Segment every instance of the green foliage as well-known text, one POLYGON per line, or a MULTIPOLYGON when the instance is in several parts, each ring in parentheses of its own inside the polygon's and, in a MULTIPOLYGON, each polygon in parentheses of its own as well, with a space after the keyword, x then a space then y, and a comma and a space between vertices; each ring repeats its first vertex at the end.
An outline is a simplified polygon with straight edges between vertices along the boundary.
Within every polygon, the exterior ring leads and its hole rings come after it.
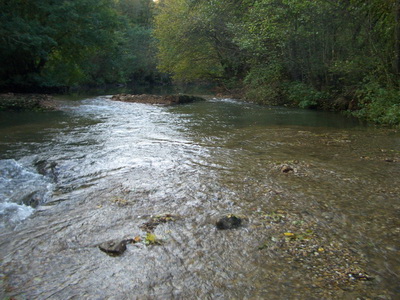
POLYGON ((285 84, 284 89, 285 89, 286 97, 290 102, 297 105, 301 108, 317 108, 320 103, 324 102, 329 99, 329 94, 324 92, 318 91, 311 86, 301 82, 292 82, 285 84))
POLYGON ((0 8, 0 88, 28 86, 70 86, 80 84, 105 84, 110 83, 156 81, 162 71, 171 74, 176 81, 186 82, 206 79, 216 81, 228 89, 244 84, 247 99, 263 103, 281 104, 287 102, 305 108, 334 106, 334 99, 358 88, 358 97, 361 110, 356 115, 383 124, 398 124, 400 73, 400 3, 396 0, 339 0, 335 1, 317 0, 313 1, 299 0, 214 0, 210 1, 190 0, 161 0, 157 2, 150 0, 1 0, 0 8))
MULTIPOLYGON (((55 81, 54 75, 58 75, 59 71, 55 66, 62 66, 61 59, 66 65, 65 70, 73 76, 78 76, 77 64, 82 61, 99 46, 112 42, 112 35, 118 25, 115 12, 111 8, 112 0, 53 1, 49 0, 31 1, 16 0, 14 1, 2 1, 0 5, 1 17, 1 42, 0 54, 1 58, 0 65, 0 84, 7 85, 17 85, 24 84, 38 85, 49 82, 42 78, 42 73, 49 64, 47 72, 51 81, 55 81), (57 69, 53 73, 51 69, 57 69)), ((64 81, 60 75, 58 84, 67 84, 71 77, 67 76, 64 81)))
POLYGON ((156 67, 154 40, 152 36, 152 23, 154 8, 154 4, 152 0, 120 0, 116 2, 116 10, 121 22, 121 27, 114 35, 115 42, 110 49, 103 47, 92 58, 93 63, 87 66, 96 68, 89 71, 89 82, 93 84, 98 84, 100 79, 105 83, 111 83, 116 82, 120 83, 127 82, 151 82, 155 81, 158 74, 156 67))
POLYGON ((138 25, 144 27, 148 27, 152 23, 153 13, 153 0, 117 0, 116 3, 116 8, 120 15, 127 19, 130 24, 134 25, 138 25))
POLYGON ((246 77, 244 82, 247 86, 246 98, 254 101, 261 104, 283 104, 282 89, 283 72, 282 67, 283 66, 278 63, 274 64, 262 65, 255 66, 250 70, 246 77))
POLYGON ((345 98, 368 78, 372 78, 381 86, 373 92, 365 92, 366 86, 359 92, 359 97, 365 97, 362 108, 359 114, 381 123, 395 124, 398 107, 396 103, 392 104, 394 98, 393 91, 400 86, 400 3, 394 0, 307 1, 303 0, 244 0, 240 1, 224 0, 203 1, 195 0, 163 0, 159 6, 159 11, 155 23, 155 35, 157 42, 159 65, 160 70, 171 73, 176 80, 187 81, 201 79, 211 79, 234 86, 236 81, 244 84, 247 99, 263 103, 281 104, 287 102, 305 108, 323 107, 328 108, 335 106, 335 99, 339 97, 345 98))
POLYGON ((153 233, 147 233, 145 239, 144 238, 144 243, 147 245, 160 245, 162 244, 162 240, 161 240, 153 233))
POLYGON ((159 14, 155 17, 155 30, 154 34, 157 39, 159 66, 160 70, 171 73, 176 81, 191 81, 199 79, 211 79, 222 80, 240 77, 244 62, 242 53, 234 41, 234 34, 235 28, 231 22, 235 17, 237 5, 228 0, 213 1, 164 0, 160 6, 159 14))
POLYGON ((159 69, 162 71, 173 74, 175 80, 180 81, 191 81, 202 78, 208 78, 221 75, 221 65, 219 64, 217 54, 210 41, 202 31, 203 20, 199 14, 199 11, 192 9, 188 2, 184 0, 176 0, 174 1, 164 1, 159 13, 154 20, 156 25, 154 34, 158 41, 157 45, 158 49, 159 69))
POLYGON ((20 88, 32 86, 68 86, 87 83, 98 84, 117 82, 124 82, 134 78, 151 74, 155 69, 154 53, 150 28, 152 16, 153 0, 44 0, 29 1, 21 0, 5 0, 0 2, 0 88, 20 88))
POLYGON ((396 126, 400 126, 400 91, 398 90, 383 88, 378 84, 374 82, 371 82, 364 85, 357 93, 361 109, 355 112, 354 115, 361 118, 380 124, 384 124, 396 126))
POLYGON ((102 47, 88 59, 89 63, 82 66, 88 75, 85 81, 94 85, 111 83, 116 82, 121 83, 133 81, 150 81, 156 69, 155 56, 153 45, 152 29, 138 25, 130 25, 116 37, 118 42, 109 47, 102 47))
POLYGON ((80 66, 78 61, 73 58, 69 57, 63 57, 61 53, 55 51, 49 56, 47 64, 40 73, 36 75, 38 79, 33 82, 40 85, 46 87, 50 87, 62 85, 65 86, 70 86, 84 82, 86 78, 86 75, 83 70, 80 66))

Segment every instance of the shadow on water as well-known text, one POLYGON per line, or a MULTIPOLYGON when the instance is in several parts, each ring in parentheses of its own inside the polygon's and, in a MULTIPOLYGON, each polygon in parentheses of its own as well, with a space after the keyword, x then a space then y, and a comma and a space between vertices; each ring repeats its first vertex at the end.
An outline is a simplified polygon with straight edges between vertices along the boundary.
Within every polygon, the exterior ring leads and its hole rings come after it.
POLYGON ((227 126, 245 127, 254 126, 303 126, 320 127, 343 128, 366 127, 361 121, 353 117, 348 117, 339 113, 325 112, 310 110, 292 108, 276 107, 269 107, 246 103, 237 100, 225 99, 213 99, 212 106, 207 102, 175 107, 171 110, 189 115, 190 120, 199 120, 206 124, 210 122, 223 124, 227 126), (218 118, 214 118, 217 114, 218 118))
POLYGON ((0 183, 6 193, 0 193, 2 206, 13 205, 0 218, 5 223, 0 238, 1 261, 0 292, 3 297, 34 299, 114 299, 357 299, 395 299, 399 291, 400 186, 400 135, 397 131, 366 127, 354 120, 337 114, 284 108, 270 108, 228 99, 217 99, 180 106, 168 107, 110 101, 106 96, 63 103, 62 112, 10 114, 0 121, 0 157, 4 167, 0 172, 0 183), (127 245, 124 255, 112 257, 99 250, 98 245, 111 240, 135 240, 127 245), (243 217, 243 226, 232 230, 218 230, 215 226, 218 219, 227 213, 243 217), (38 208, 18 212, 19 198, 32 196, 40 203, 38 208), (172 215, 168 222, 160 222, 147 233, 150 221, 163 214, 172 215), (21 217, 7 225, 7 219, 14 213, 21 217), (154 244, 155 237, 163 241, 154 244))

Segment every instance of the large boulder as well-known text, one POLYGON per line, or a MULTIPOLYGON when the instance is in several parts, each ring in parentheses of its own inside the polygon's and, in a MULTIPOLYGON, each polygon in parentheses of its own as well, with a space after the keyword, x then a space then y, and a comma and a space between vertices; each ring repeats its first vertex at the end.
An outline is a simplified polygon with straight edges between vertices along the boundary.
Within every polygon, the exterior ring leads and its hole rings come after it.
POLYGON ((118 94, 113 96, 112 96, 111 100, 118 101, 127 102, 142 103, 153 104, 170 105, 188 103, 196 101, 201 101, 205 99, 196 96, 184 95, 156 95, 144 94, 140 95, 126 94, 118 94))

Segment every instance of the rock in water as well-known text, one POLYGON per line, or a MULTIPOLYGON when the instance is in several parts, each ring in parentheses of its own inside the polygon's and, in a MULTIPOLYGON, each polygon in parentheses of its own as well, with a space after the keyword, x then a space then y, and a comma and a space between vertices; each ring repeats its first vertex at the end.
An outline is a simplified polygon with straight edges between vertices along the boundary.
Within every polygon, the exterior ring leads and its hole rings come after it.
POLYGON ((242 219, 234 215, 230 214, 230 215, 225 216, 218 220, 216 224, 217 229, 221 230, 232 229, 240 227, 242 223, 242 219))
POLYGON ((124 241, 108 241, 103 243, 99 245, 99 249, 104 252, 111 256, 119 256, 123 254, 127 248, 126 247, 127 240, 122 240, 124 241))
POLYGON ((285 174, 289 173, 294 172, 294 169, 290 166, 286 165, 282 167, 281 170, 282 173, 287 173, 285 174))

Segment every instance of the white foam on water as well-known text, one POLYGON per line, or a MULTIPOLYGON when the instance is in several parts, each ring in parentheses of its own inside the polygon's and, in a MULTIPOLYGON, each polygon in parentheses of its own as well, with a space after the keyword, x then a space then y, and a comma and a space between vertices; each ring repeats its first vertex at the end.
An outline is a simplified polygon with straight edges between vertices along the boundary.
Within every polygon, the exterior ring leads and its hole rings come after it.
POLYGON ((15 225, 29 217, 34 211, 34 208, 24 205, 25 204, 20 205, 15 203, 7 202, 2 202, 4 203, 0 203, 0 228, 4 228, 8 225, 15 225))
POLYGON ((31 206, 37 206, 47 201, 50 196, 52 188, 52 185, 49 179, 42 175, 36 172, 34 168, 29 168, 24 166, 20 163, 13 159, 7 159, 3 160, 0 160, 0 228, 3 228, 8 225, 14 226, 28 217, 34 212, 34 208, 31 206))

